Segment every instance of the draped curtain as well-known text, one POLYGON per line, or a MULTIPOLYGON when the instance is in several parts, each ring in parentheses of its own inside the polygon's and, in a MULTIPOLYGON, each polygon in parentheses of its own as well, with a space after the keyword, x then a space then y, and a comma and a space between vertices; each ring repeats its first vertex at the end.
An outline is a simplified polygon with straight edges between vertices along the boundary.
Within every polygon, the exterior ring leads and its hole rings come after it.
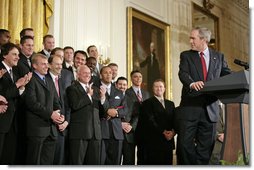
POLYGON ((53 12, 53 1, 55 0, 0 0, 0 28, 6 29, 10 31, 11 35, 11 42, 16 43, 14 44, 19 44, 20 38, 19 34, 22 29, 25 28, 33 28, 35 36, 34 41, 34 51, 38 51, 42 49, 42 46, 43 36, 48 33, 49 25, 49 18, 52 16, 53 12))

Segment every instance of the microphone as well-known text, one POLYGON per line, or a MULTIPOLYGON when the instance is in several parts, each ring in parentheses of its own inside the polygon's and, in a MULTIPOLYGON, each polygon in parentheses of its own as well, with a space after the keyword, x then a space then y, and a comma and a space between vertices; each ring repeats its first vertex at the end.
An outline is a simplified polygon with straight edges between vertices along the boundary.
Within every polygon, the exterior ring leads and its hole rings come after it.
POLYGON ((234 62, 236 64, 240 66, 246 67, 245 68, 246 70, 249 69, 249 64, 246 62, 240 61, 242 60, 235 59, 234 62))

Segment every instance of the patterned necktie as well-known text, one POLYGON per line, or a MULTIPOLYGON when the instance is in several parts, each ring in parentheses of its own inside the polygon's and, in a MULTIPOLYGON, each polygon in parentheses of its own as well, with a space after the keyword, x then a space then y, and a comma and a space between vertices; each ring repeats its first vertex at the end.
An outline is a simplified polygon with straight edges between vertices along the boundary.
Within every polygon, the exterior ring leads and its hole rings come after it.
POLYGON ((59 88, 58 77, 55 77, 55 86, 58 96, 60 96, 60 92, 59 88))
POLYGON ((141 104, 142 100, 142 97, 140 93, 140 90, 138 90, 136 95, 137 95, 138 100, 141 104))
POLYGON ((204 57, 204 53, 202 52, 200 52, 200 57, 202 65, 202 68, 204 79, 205 82, 207 79, 207 70, 206 63, 204 57))
POLYGON ((28 57, 27 61, 30 68, 31 68, 31 62, 29 58, 28 57))
POLYGON ((44 76, 42 79, 42 80, 46 86, 46 81, 44 76))

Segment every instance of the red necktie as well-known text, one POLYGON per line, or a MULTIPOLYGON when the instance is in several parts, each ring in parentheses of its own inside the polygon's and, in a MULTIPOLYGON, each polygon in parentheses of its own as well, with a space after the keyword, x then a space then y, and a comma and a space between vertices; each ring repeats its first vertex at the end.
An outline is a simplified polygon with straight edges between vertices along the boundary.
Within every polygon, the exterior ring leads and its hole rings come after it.
POLYGON ((55 77, 55 85, 58 96, 60 96, 59 87, 58 81, 58 77, 55 77))
POLYGON ((142 98, 139 90, 137 92, 137 97, 139 102, 141 103, 142 102, 142 98))
POLYGON ((202 68, 204 79, 205 82, 207 79, 207 72, 206 63, 204 57, 204 53, 202 52, 200 52, 200 57, 202 65, 202 68))

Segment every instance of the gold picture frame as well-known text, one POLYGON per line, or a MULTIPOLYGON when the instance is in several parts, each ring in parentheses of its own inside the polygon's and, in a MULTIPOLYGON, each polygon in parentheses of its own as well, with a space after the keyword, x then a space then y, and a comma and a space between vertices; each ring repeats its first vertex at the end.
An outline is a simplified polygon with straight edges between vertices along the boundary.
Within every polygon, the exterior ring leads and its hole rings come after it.
POLYGON ((130 74, 132 70, 138 70, 142 72, 143 78, 143 88, 151 92, 151 83, 153 79, 152 75, 153 76, 160 75, 156 78, 160 78, 164 80, 166 84, 165 98, 172 100, 172 70, 170 44, 170 25, 169 25, 135 9, 129 6, 127 9, 127 66, 128 64, 127 71, 128 75, 127 76, 130 85, 131 81, 130 74), (151 63, 155 61, 159 64, 159 68, 157 72, 156 69, 147 69, 153 64, 149 65, 144 63, 151 53, 150 49, 151 43, 155 48, 154 55, 156 60, 152 59, 151 63))

